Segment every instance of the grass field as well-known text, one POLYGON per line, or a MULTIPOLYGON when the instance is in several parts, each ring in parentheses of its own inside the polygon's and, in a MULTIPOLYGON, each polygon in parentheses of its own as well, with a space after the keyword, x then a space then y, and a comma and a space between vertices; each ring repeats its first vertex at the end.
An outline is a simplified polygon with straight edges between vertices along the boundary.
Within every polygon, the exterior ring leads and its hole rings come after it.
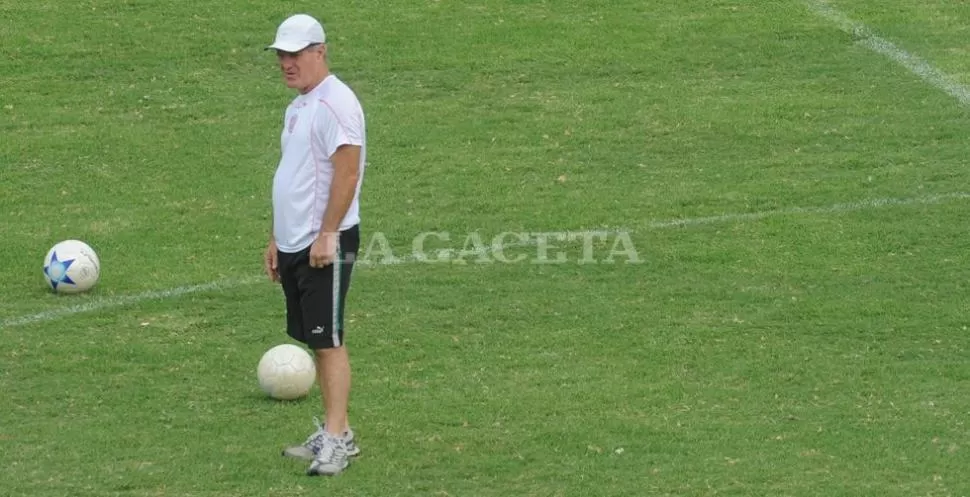
POLYGON ((0 248, 0 496, 714 496, 970 496, 970 366, 968 107, 944 88, 846 32, 818 11, 830 7, 949 77, 950 89, 970 86, 970 5, 963 2, 900 0, 475 1, 343 2, 0 0, 0 248), (308 478, 303 464, 278 457, 281 446, 305 439, 320 408, 318 395, 286 404, 264 398, 255 381, 255 366, 265 349, 286 342, 281 292, 260 275, 283 110, 293 94, 282 85, 274 54, 264 51, 281 19, 297 11, 315 14, 327 27, 332 70, 356 90, 366 110, 369 148, 362 203, 364 245, 384 240, 402 263, 359 266, 348 303, 348 335, 354 372, 351 420, 364 454, 340 478, 308 478), (428 238, 429 247, 461 249, 472 232, 487 242, 503 232, 609 232, 591 248, 596 264, 583 263, 582 241, 554 241, 566 262, 540 265, 533 241, 509 249, 521 262, 426 263, 407 258, 419 233, 450 233, 450 240, 428 238), (57 296, 45 289, 41 267, 47 248, 68 237, 86 240, 102 257, 102 279, 87 295, 57 296), (640 261, 603 263, 619 236, 628 236, 640 261))

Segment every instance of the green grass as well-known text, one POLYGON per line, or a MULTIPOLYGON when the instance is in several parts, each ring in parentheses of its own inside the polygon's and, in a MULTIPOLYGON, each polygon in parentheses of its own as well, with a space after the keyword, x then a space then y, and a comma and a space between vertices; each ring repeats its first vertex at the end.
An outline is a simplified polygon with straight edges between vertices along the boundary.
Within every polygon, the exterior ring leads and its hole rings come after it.
MULTIPOLYGON (((568 2, 541 1, 285 3, 238 1, 0 2, 0 34, 7 55, 0 62, 0 248, 0 324, 84 304, 217 281, 228 282, 217 289, 0 327, 0 496, 533 496, 726 495, 749 496, 968 495, 970 412, 967 197, 922 198, 969 191, 967 108, 892 61, 870 51, 798 1, 568 2), (520 263, 370 265, 357 268, 347 310, 354 379, 351 419, 364 452, 347 473, 335 479, 308 479, 301 463, 280 459, 277 450, 308 435, 320 398, 278 404, 259 395, 254 368, 264 350, 286 341, 281 292, 259 277, 269 221, 269 186, 278 155, 280 115, 293 94, 282 86, 273 55, 263 51, 283 17, 302 10, 321 17, 329 33, 332 69, 358 92, 368 117, 369 162, 362 201, 364 246, 381 234, 398 256, 410 254, 412 238, 425 231, 449 232, 451 241, 429 240, 429 246, 461 248, 469 232, 487 241, 504 231, 628 230, 642 263, 579 264, 583 244, 557 242, 568 262, 534 265, 535 246, 509 249, 530 258, 520 263), (89 294, 56 297, 45 290, 40 266, 48 247, 65 238, 83 238, 99 251, 103 278, 89 294), (665 221, 719 216, 707 221, 673 227, 665 221), (918 200, 887 205, 865 202, 887 198, 918 200)), ((966 83, 965 6, 899 0, 830 3, 853 19, 966 83)), ((612 239, 594 246, 596 258, 609 253, 612 239)))

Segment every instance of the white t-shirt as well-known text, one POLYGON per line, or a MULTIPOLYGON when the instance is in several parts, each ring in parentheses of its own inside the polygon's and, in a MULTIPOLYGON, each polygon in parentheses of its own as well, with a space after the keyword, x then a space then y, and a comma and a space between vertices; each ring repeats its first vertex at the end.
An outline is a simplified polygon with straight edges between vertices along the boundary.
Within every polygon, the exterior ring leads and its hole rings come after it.
POLYGON ((345 230, 360 222, 358 201, 364 172, 366 151, 365 124, 362 107, 353 91, 332 73, 307 94, 298 95, 286 109, 281 138, 281 157, 273 182, 273 224, 275 241, 279 250, 288 253, 298 252, 311 245, 318 235, 328 200, 334 168, 330 158, 339 146, 345 144, 361 146, 357 185, 353 200, 345 216, 340 223, 339 230, 345 230))

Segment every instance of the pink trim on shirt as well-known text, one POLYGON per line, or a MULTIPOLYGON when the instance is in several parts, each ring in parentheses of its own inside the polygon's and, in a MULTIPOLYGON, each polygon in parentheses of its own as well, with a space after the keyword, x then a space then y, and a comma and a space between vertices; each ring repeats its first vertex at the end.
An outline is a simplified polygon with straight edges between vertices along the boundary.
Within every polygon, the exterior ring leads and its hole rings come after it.
POLYGON ((332 106, 324 99, 321 98, 317 100, 323 104, 327 106, 336 121, 341 128, 345 136, 350 140, 350 135, 348 132, 348 127, 344 125, 339 116, 332 106))
MULTIPOLYGON (((322 218, 318 220, 314 218, 316 214, 320 194, 319 190, 321 169, 323 164, 320 160, 317 153, 315 145, 316 129, 316 110, 311 117, 310 130, 310 149, 311 155, 314 165, 314 185, 313 204, 311 207, 311 230, 319 230, 322 222, 322 218)), ((323 212, 321 216, 325 215, 323 212)))

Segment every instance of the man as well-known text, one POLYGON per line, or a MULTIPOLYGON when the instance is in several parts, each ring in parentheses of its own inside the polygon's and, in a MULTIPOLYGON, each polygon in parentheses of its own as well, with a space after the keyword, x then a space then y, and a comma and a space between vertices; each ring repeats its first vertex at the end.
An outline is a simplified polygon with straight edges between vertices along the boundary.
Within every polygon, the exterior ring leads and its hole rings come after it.
POLYGON ((275 40, 267 49, 275 50, 286 86, 299 92, 286 109, 281 137, 281 158, 273 180, 273 224, 265 258, 265 270, 272 281, 281 283, 286 305, 287 333, 314 351, 325 416, 324 425, 315 419, 317 429, 303 444, 285 449, 282 455, 312 460, 307 471, 309 475, 337 475, 349 465, 349 458, 359 452, 347 419, 351 376, 348 352, 344 340, 343 312, 354 260, 360 244, 358 202, 365 164, 366 147, 364 115, 360 103, 352 90, 329 71, 324 29, 317 19, 300 13, 286 19, 278 28, 275 40))

